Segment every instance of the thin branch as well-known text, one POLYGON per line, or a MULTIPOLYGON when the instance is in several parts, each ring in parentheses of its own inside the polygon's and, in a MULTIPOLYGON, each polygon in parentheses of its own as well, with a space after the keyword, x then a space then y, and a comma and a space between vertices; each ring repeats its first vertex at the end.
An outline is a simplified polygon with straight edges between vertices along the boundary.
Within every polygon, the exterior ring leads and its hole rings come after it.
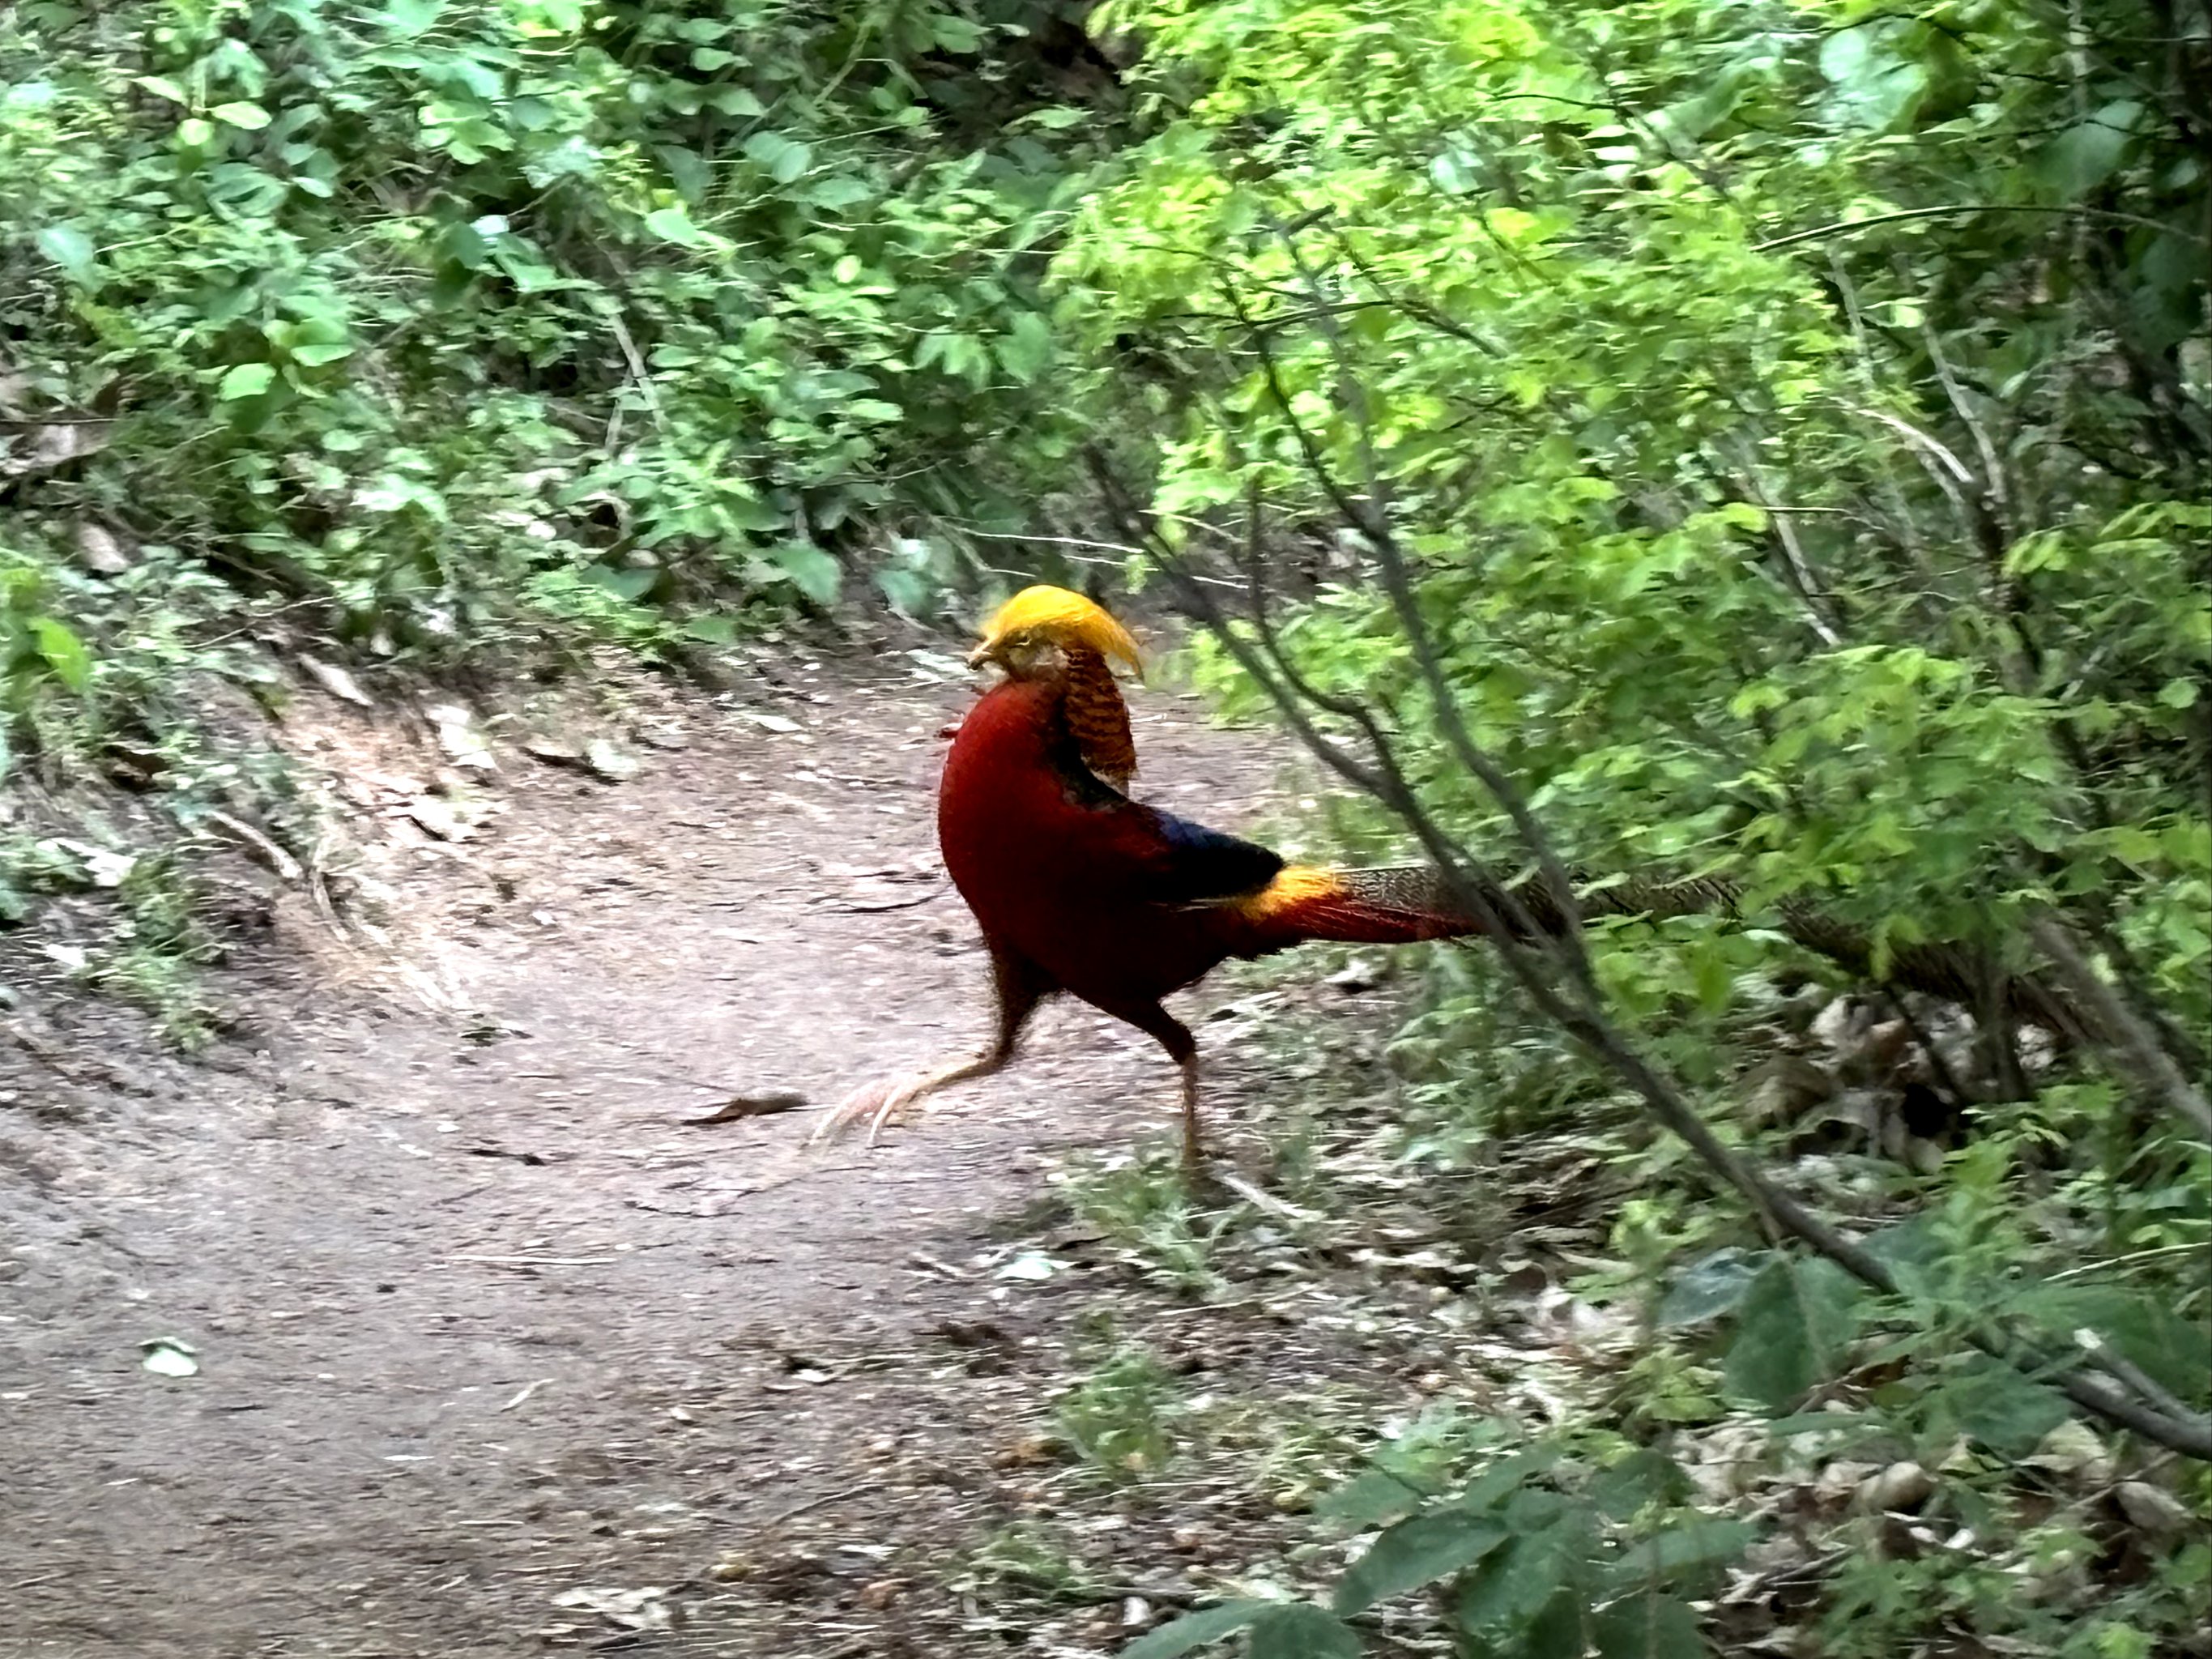
POLYGON ((2212 1106, 2203 1091, 2187 1077, 2151 1031, 2090 963, 2070 929, 2054 915, 2046 915, 2031 922, 2030 933, 2050 960, 2063 984, 2091 1012, 2109 1050, 2135 1078, 2140 1086, 2208 1140, 2212 1140, 2212 1106))
POLYGON ((1753 252, 1765 253, 1810 241, 1911 221, 1990 213, 2008 213, 2095 218, 2160 231, 2212 246, 2212 240, 2185 232, 2149 217, 2121 211, 2069 205, 1964 204, 1896 210, 1794 232, 1753 245, 1753 252))
MULTIPOLYGON (((1382 574, 1386 591, 1430 694, 1434 715, 1451 751, 1462 765, 1481 781, 1508 817, 1544 878, 1550 900, 1565 918, 1568 944, 1559 954, 1577 979, 1594 988, 1595 975, 1580 937, 1581 917, 1568 873, 1513 782, 1473 741, 1417 600, 1409 571, 1395 534, 1391 495, 1373 449, 1371 416, 1363 386, 1353 370, 1341 331, 1328 319, 1321 329, 1337 370, 1340 394, 1352 423, 1367 500, 1359 504, 1335 480, 1316 443, 1301 434, 1300 445, 1318 481, 1370 543, 1382 574)), ((1316 303, 1326 303, 1328 296, 1301 250, 1287 232, 1279 230, 1287 253, 1316 303)), ((1271 386, 1286 419, 1297 420, 1265 346, 1271 386)))

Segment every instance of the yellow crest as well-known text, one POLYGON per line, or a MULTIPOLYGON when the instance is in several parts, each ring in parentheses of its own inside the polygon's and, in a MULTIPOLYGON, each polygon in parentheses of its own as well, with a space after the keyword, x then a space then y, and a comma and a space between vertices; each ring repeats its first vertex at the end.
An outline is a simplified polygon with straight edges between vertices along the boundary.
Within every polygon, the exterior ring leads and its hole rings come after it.
POLYGON ((1004 603, 983 625, 981 650, 989 650, 1018 635, 1024 635, 1067 648, 1081 649, 1123 662, 1133 671, 1142 670, 1139 648, 1133 636, 1108 611, 1081 594, 1044 584, 1026 588, 1004 603))

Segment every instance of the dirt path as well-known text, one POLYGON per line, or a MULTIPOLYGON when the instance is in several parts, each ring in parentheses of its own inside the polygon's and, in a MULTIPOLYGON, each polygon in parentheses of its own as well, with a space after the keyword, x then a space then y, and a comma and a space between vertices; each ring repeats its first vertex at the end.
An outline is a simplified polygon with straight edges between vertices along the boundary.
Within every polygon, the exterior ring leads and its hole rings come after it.
MULTIPOLYGON (((870 1075, 975 1043, 983 1031, 982 959, 957 896, 940 892, 928 802, 942 740, 968 689, 920 680, 895 656, 665 707, 640 775, 615 787, 510 756, 495 793, 506 810, 456 854, 388 816, 400 956, 463 1011, 437 1016, 387 988, 331 989, 319 971, 254 992, 264 1051, 190 1067, 146 1053, 116 1018, 31 988, 0 1058, 0 1653, 10 1655, 498 1655, 610 1643, 682 1653, 913 1656, 1019 1650, 1021 1637, 961 1637, 903 1593, 915 1554, 989 1481, 995 1414, 975 1341, 1020 1355, 1022 1321, 989 1264, 1054 1152, 1164 1131, 1172 1093, 1159 1055, 1079 1010, 1051 1012, 1012 1075, 953 1093, 933 1121, 874 1151, 805 1152, 806 1115, 686 1128, 724 1090, 799 1089, 820 1102, 870 1075), (170 1381, 140 1369, 140 1344, 163 1336, 191 1344, 201 1373, 170 1381)), ((1268 772, 1249 738, 1206 730, 1193 704, 1154 693, 1143 705, 1146 793, 1230 825, 1255 821, 1268 772)))

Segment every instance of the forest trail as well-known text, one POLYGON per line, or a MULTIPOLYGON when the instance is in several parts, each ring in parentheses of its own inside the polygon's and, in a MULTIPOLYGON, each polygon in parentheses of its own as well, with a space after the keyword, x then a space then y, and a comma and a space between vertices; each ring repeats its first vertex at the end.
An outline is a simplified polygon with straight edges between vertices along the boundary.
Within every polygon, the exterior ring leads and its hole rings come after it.
MULTIPOLYGON (((931 800, 944 739, 973 690, 890 654, 866 664, 830 659, 721 696, 662 696, 636 777, 612 785, 504 750, 481 832, 451 845, 383 810, 396 956, 334 986, 331 937, 296 900, 246 1003, 263 1033, 191 1066, 132 1043, 120 1018, 29 987, 0 1048, 0 1652, 49 1656, 507 1655, 610 1645, 795 1658, 988 1651, 913 1607, 914 1565, 994 1481, 993 1439, 1008 1431, 975 1344, 1019 1356, 1022 1311, 995 1268, 1055 1152, 1164 1133, 1173 1115, 1170 1070, 1151 1044, 1079 1009, 1050 1009, 1012 1072, 948 1093, 933 1118, 878 1146, 806 1149, 811 1112, 688 1127, 726 1094, 793 1088, 823 1106, 865 1078, 980 1042, 988 1015, 983 954, 936 858, 931 800), (170 1380, 141 1369, 143 1342, 188 1343, 199 1374, 170 1380)), ((1252 736, 1208 729, 1195 702, 1152 691, 1138 699, 1143 794, 1231 827, 1261 817, 1273 757, 1252 736)), ((358 780, 407 762, 388 727, 331 705, 315 763, 358 780)), ((1216 1127, 1234 1115, 1232 1076, 1213 1088, 1216 1127)))

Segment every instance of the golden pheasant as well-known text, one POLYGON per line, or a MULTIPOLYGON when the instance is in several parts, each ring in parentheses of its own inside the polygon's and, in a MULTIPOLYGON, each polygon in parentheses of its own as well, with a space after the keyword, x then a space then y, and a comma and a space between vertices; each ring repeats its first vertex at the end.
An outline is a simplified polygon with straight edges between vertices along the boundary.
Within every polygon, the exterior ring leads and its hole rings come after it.
POLYGON ((1137 768, 1128 719, 1111 665, 1139 665, 1135 641, 1111 616, 1080 594, 1039 585, 1014 596, 989 619, 969 664, 1004 671, 959 726, 945 767, 939 802, 939 844, 953 881, 979 923, 990 954, 997 1000, 997 1035, 986 1054, 860 1090, 841 1105, 817 1137, 869 1119, 872 1133, 927 1094, 953 1082, 995 1073, 1012 1057, 1023 1027, 1042 1000, 1064 991, 1154 1037, 1181 1068, 1185 1160, 1200 1160, 1198 1061, 1192 1033, 1160 1005, 1230 957, 1256 957, 1313 939, 1389 945, 1479 932, 1445 902, 1436 872, 1421 868, 1338 871, 1290 865, 1267 848, 1133 801, 1125 792, 1137 768))

